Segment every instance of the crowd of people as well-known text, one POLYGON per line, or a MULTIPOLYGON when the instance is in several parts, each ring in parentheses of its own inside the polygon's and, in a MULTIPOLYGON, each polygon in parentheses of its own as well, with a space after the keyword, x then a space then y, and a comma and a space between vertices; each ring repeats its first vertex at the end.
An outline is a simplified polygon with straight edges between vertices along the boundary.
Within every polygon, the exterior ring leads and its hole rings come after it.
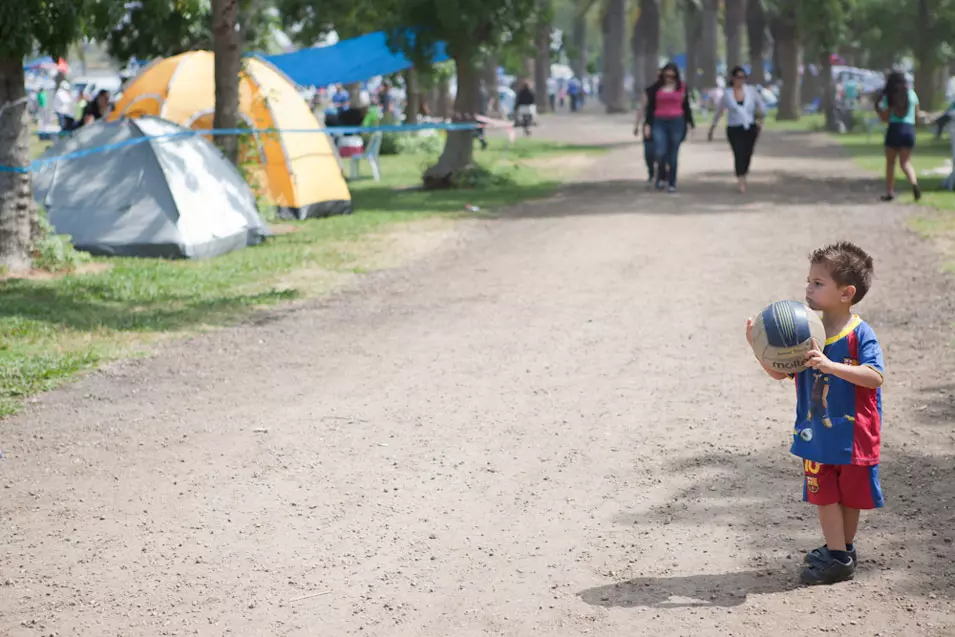
MULTIPOLYGON (((662 67, 655 82, 646 88, 638 111, 634 134, 643 138, 648 188, 673 193, 677 192, 678 160, 680 147, 695 124, 690 90, 682 79, 677 65, 671 62, 662 67)), ((877 118, 887 126, 884 139, 886 192, 881 197, 882 202, 895 199, 895 169, 897 164, 910 184, 915 200, 919 200, 922 194, 911 160, 916 141, 915 127, 919 120, 931 120, 934 116, 919 109, 919 97, 909 85, 906 75, 898 70, 886 74, 884 86, 870 97, 877 118)), ((768 110, 760 88, 748 83, 748 74, 742 66, 731 69, 725 89, 705 92, 704 96, 714 113, 707 137, 710 142, 722 118, 726 116, 726 135, 732 154, 737 187, 740 193, 747 193, 747 178, 762 126, 768 110)), ((851 102, 853 108, 863 107, 865 97, 854 81, 837 84, 837 103, 851 102)))

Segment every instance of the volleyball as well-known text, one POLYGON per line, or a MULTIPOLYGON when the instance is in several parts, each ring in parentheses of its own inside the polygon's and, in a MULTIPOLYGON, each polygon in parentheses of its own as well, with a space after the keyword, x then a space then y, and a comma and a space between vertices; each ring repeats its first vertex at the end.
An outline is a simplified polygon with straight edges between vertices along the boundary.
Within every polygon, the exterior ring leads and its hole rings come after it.
POLYGON ((796 301, 779 301, 768 306, 755 317, 752 328, 753 346, 754 353, 761 362, 772 370, 788 374, 796 373, 805 369, 805 356, 812 348, 812 340, 823 346, 826 340, 824 327, 819 316, 804 303, 796 301))

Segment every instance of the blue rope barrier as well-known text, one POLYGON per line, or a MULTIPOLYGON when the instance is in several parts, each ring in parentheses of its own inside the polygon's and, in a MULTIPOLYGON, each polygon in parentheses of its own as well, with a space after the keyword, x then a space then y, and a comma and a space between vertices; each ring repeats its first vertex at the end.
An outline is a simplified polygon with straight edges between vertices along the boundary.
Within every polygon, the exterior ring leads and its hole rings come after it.
MULTIPOLYGON (((263 135, 285 133, 320 133, 332 136, 368 133, 401 133, 428 130, 463 131, 481 128, 481 124, 474 122, 465 123, 432 123, 408 125, 389 125, 373 127, 352 126, 340 127, 330 127, 319 129, 226 129, 190 130, 162 135, 140 137, 93 148, 76 151, 59 156, 42 158, 32 161, 29 166, 0 166, 0 172, 23 174, 39 171, 43 166, 63 160, 75 159, 153 141, 168 141, 197 136, 254 135, 263 135)), ((64 137, 70 133, 61 133, 64 137)))

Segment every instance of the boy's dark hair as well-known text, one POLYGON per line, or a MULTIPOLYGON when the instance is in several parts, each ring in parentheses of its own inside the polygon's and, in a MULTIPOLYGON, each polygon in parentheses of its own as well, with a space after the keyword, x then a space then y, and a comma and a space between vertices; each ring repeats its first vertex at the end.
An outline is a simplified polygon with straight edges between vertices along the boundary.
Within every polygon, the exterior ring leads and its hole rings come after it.
POLYGON ((810 264, 823 264, 828 270, 834 281, 840 286, 854 285, 857 291, 852 300, 852 304, 860 303, 870 289, 874 270, 872 257, 867 254, 863 249, 850 242, 840 242, 815 250, 810 256, 810 264))

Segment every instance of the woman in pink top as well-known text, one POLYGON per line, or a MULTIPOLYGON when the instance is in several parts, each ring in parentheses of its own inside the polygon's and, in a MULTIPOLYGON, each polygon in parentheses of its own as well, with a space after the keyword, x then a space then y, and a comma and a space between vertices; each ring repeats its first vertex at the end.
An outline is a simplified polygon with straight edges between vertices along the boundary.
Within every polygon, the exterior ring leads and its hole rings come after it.
MULTIPOLYGON (((644 135, 653 139, 658 166, 661 163, 668 166, 668 189, 670 193, 676 193, 677 159, 680 145, 687 135, 688 129, 695 127, 686 85, 681 81, 678 67, 670 61, 661 69, 660 78, 647 92, 646 121, 644 135)), ((666 186, 661 179, 657 181, 656 187, 661 190, 666 186)))

